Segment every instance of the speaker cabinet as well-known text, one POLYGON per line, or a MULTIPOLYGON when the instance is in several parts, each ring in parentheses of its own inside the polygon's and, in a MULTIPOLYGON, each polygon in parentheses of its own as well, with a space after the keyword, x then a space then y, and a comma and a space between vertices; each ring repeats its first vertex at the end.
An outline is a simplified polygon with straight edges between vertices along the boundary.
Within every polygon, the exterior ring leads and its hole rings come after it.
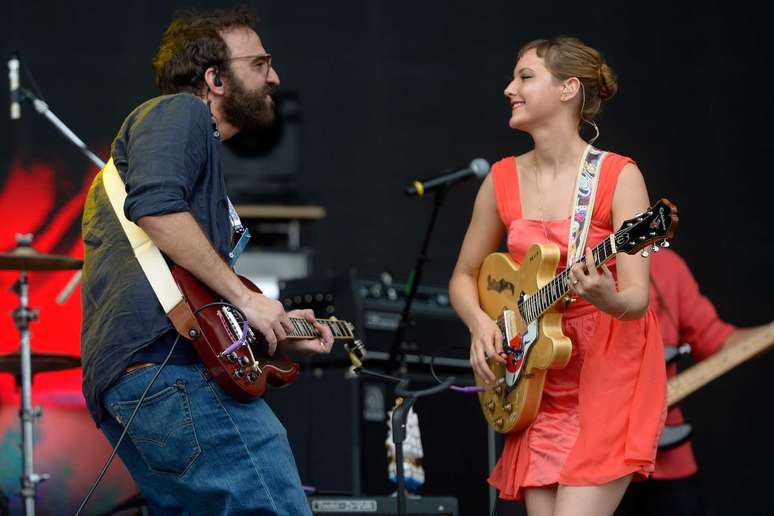
MULTIPOLYGON (((295 383, 283 389, 269 390, 266 399, 286 428, 303 484, 314 488, 319 495, 355 495, 388 496, 394 494, 396 487, 387 477, 388 462, 385 444, 387 437, 386 413, 394 404, 393 385, 362 377, 352 377, 346 368, 306 364, 295 383)), ((488 509, 488 492, 487 429, 475 395, 447 391, 433 396, 419 399, 414 406, 417 413, 424 454, 423 463, 426 479, 418 494, 425 496, 447 496, 458 493, 466 494, 459 500, 462 514, 486 513, 488 509)), ((427 377, 417 377, 416 388, 428 386, 427 377)))
MULTIPOLYGON (((386 413, 394 404, 394 385, 364 376, 353 377, 349 372, 349 359, 340 347, 329 356, 304 359, 300 376, 292 386, 267 393, 267 400, 286 426, 304 484, 317 488, 317 494, 388 496, 395 492, 396 486, 388 480, 386 441, 387 436, 386 413)), ((425 497, 465 493, 459 501, 461 514, 488 514, 488 488, 487 429, 476 395, 446 391, 436 395, 419 399, 414 406, 418 416, 424 453, 423 466, 427 479, 418 492, 425 497)), ((292 280, 280 283, 280 298, 287 309, 312 308, 319 317, 335 317, 353 322, 356 334, 367 348, 365 368, 384 372, 398 322, 405 300, 405 285, 392 283, 381 278, 363 278, 353 274, 346 276, 292 280)), ((402 369, 392 372, 410 377, 412 390, 436 384, 429 371, 428 356, 435 352, 438 376, 455 375, 461 384, 473 382, 468 360, 469 333, 450 307, 446 289, 439 287, 421 287, 412 307, 413 324, 406 333, 409 349, 403 349, 407 359, 402 369)))

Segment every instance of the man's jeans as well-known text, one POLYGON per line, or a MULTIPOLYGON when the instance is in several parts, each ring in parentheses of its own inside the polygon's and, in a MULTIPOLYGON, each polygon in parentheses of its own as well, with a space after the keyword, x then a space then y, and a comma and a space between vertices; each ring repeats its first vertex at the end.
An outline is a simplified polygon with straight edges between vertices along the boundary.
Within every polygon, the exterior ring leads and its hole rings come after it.
MULTIPOLYGON (((215 383, 204 366, 198 365, 167 365, 156 380, 142 404, 118 452, 146 499, 152 514, 231 515, 237 514, 298 516, 310 514, 284 428, 262 398, 245 404, 234 400, 215 383)), ((137 369, 124 375, 102 397, 108 414, 100 427, 114 447, 144 389, 158 370, 158 365, 137 369)))

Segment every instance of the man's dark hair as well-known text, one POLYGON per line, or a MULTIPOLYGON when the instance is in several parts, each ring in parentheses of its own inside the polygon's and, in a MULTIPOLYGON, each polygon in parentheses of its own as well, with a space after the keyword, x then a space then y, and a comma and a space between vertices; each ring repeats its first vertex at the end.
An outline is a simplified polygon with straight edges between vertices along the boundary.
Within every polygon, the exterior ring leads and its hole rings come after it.
POLYGON ((235 28, 244 27, 254 30, 258 20, 250 9, 242 5, 229 8, 215 9, 206 11, 190 8, 178 12, 163 35, 160 47, 152 62, 155 73, 157 85, 163 94, 186 92, 200 94, 205 87, 204 73, 210 66, 217 65, 221 66, 221 74, 228 77, 228 67, 224 65, 229 57, 229 50, 220 33, 235 28))

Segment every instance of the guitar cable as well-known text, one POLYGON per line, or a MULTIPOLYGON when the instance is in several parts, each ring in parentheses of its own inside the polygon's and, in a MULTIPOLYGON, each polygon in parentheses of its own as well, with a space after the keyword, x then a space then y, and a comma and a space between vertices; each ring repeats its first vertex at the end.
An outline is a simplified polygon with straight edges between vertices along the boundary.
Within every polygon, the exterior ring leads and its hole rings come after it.
MULTIPOLYGON (((167 364, 173 353, 180 338, 178 334, 169 351, 155 374, 144 390, 125 426, 124 429, 106 462, 81 503, 75 515, 79 516, 106 473, 127 433, 141 405, 145 399, 149 391, 164 368, 167 364)), ((244 321, 247 320, 242 312, 232 304, 224 302, 213 302, 201 306, 193 312, 196 315, 206 308, 214 306, 226 306, 232 308, 242 316, 244 321)), ((240 340, 244 343, 244 337, 247 333, 243 331, 243 336, 240 340)))
MULTIPOLYGON (((438 384, 444 383, 438 376, 434 367, 434 362, 439 352, 447 347, 450 349, 465 349, 461 346, 442 346, 437 347, 431 355, 430 358, 430 370, 431 374, 438 384)), ((456 392, 467 393, 476 393, 481 392, 486 389, 477 385, 467 386, 451 385, 449 389, 456 392)))
POLYGON ((137 403, 120 436, 110 455, 93 484, 91 486, 87 494, 81 503, 75 515, 79 516, 100 482, 106 473, 116 454, 118 449, 126 435, 129 428, 148 392, 165 366, 172 355, 177 343, 180 338, 179 333, 161 365, 145 389, 137 403))

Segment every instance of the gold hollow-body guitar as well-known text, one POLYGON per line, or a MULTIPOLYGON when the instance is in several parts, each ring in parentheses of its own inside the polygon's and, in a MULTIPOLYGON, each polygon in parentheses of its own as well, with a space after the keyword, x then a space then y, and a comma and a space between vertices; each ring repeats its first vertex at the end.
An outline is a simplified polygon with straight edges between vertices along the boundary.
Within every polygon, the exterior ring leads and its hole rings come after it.
MULTIPOLYGON (((567 283, 569 267, 556 275, 560 257, 559 247, 555 244, 535 244, 530 247, 521 264, 516 263, 508 254, 494 253, 486 257, 479 272, 478 281, 479 302, 482 310, 496 321, 503 335, 503 356, 507 362, 504 366, 491 358, 488 362, 497 380, 489 386, 476 374, 476 384, 485 389, 478 394, 483 413, 489 425, 496 431, 502 433, 521 432, 535 419, 541 401, 546 371, 565 367, 571 357, 572 343, 561 331, 562 311, 569 301, 567 283)), ((631 255, 641 251, 643 256, 667 246, 677 227, 677 207, 665 199, 661 199, 644 213, 625 221, 617 232, 610 235, 592 250, 595 266, 599 267, 621 251, 631 255)))

